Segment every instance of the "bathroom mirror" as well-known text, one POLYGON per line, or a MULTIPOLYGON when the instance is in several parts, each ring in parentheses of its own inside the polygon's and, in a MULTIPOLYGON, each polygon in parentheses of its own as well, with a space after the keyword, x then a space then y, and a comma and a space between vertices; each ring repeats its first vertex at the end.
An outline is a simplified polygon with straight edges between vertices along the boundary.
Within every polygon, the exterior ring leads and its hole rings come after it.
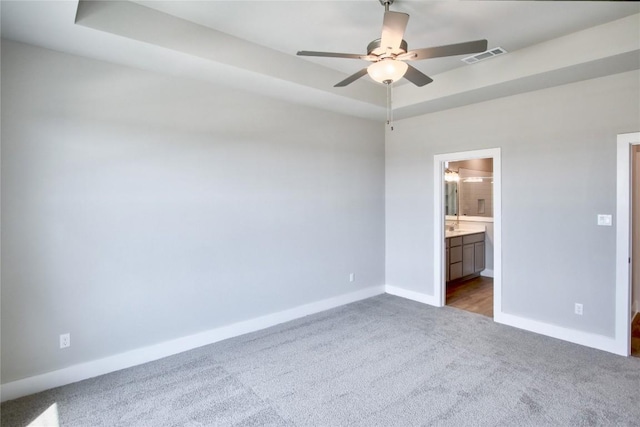
POLYGON ((493 218, 493 170, 492 159, 475 159, 475 160, 448 162, 447 167, 448 172, 455 174, 455 181, 449 176, 445 181, 445 216, 457 216, 493 218))

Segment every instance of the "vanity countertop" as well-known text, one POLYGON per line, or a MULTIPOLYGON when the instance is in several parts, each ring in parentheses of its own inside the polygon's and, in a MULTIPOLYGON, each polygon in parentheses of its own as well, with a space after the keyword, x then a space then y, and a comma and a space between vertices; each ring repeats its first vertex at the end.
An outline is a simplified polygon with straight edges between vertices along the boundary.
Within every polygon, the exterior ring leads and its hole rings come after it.
POLYGON ((452 231, 446 230, 445 233, 445 238, 455 237, 474 234, 480 233, 484 233, 486 231, 480 230, 470 230, 459 229, 452 231))

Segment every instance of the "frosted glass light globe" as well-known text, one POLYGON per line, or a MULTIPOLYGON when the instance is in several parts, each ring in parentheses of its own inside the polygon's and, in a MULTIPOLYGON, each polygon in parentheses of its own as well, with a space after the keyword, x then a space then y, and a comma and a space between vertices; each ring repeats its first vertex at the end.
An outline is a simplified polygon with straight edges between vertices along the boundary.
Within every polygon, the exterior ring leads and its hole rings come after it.
POLYGON ((391 58, 387 58, 371 64, 367 69, 368 73, 373 80, 382 83, 391 83, 396 81, 403 77, 409 67, 405 62, 397 60, 391 58))

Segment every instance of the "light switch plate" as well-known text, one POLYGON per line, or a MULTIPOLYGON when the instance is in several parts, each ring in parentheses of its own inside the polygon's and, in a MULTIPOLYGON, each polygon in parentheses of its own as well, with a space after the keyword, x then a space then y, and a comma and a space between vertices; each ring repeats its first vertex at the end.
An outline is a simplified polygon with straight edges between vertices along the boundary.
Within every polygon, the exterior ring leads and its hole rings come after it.
POLYGON ((612 215, 604 214, 598 214, 597 217, 597 221, 599 226, 612 226, 612 215))

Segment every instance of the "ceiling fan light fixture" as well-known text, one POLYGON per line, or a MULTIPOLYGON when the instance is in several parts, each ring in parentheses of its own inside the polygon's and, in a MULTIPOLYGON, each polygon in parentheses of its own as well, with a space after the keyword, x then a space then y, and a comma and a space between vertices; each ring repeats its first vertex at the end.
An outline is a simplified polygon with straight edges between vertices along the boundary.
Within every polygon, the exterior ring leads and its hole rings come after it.
POLYGON ((383 59, 368 66, 367 71, 369 75, 374 81, 385 84, 392 83, 402 78, 405 74, 409 65, 402 61, 392 59, 391 57, 386 59, 383 59))

